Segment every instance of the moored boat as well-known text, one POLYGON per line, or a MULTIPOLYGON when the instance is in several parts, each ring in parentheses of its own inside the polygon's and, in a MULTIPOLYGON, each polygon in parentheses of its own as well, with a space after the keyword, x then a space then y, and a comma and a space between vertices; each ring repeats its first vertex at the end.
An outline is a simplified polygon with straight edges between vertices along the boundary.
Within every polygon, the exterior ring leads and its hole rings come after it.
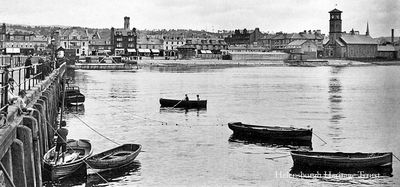
POLYGON ((230 122, 232 123, 228 123, 228 127, 233 131, 235 135, 255 139, 277 139, 292 140, 296 140, 311 141, 312 135, 312 129, 307 129, 290 127, 268 126, 264 126, 244 124, 240 122, 230 122))
POLYGON ((183 108, 188 108, 186 109, 193 108, 206 108, 207 106, 207 100, 188 100, 190 101, 182 100, 168 99, 160 98, 160 101, 161 107, 166 107, 183 108))
POLYGON ((332 152, 317 152, 309 151, 292 151, 291 154, 295 166, 321 167, 347 168, 358 167, 358 168, 373 167, 392 166, 392 152, 376 153, 354 153, 332 152))
POLYGON ((61 179, 71 175, 80 168, 84 166, 84 160, 92 154, 92 148, 91 144, 89 140, 81 139, 77 140, 69 139, 67 142, 67 150, 64 157, 64 163, 60 157, 57 163, 55 161, 56 156, 55 147, 51 148, 44 156, 43 160, 45 169, 50 172, 51 179, 53 180, 57 179, 61 179))
POLYGON ((122 145, 117 147, 94 155, 87 158, 86 161, 90 168, 95 169, 113 169, 122 167, 133 163, 135 158, 137 157, 141 150, 142 145, 138 144, 124 144, 122 145))
POLYGON ((85 96, 81 93, 80 92, 79 87, 75 86, 69 86, 65 88, 65 99, 64 101, 66 105, 81 105, 83 104, 85 100, 85 96))

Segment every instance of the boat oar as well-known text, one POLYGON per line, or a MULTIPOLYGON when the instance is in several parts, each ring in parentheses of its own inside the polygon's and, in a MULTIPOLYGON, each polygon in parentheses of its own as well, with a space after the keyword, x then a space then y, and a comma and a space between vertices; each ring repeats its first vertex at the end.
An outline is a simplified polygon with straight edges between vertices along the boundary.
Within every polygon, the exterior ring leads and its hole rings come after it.
POLYGON ((325 141, 315 133, 313 132, 312 131, 313 134, 326 144, 328 143, 325 141))
POLYGON ((171 108, 174 108, 180 103, 185 99, 183 99, 181 100, 176 104, 171 108))
POLYGON ((287 155, 274 157, 266 158, 265 159, 275 160, 274 159, 282 158, 290 156, 290 154, 287 155))

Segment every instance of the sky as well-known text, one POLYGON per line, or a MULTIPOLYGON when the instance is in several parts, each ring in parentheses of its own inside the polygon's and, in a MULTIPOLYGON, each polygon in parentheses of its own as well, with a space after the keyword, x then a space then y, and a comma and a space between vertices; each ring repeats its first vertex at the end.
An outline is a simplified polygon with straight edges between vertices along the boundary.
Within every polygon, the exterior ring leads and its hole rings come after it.
POLYGON ((93 28, 109 28, 114 27, 123 28, 123 18, 126 16, 130 17, 130 26, 140 30, 167 29, 182 29, 205 30, 210 31, 244 29, 252 30, 259 27, 262 32, 300 32, 306 30, 320 30, 327 35, 329 31, 329 11, 336 8, 342 11, 342 30, 348 32, 352 29, 365 33, 367 22, 369 23, 370 34, 372 37, 391 36, 391 29, 395 29, 395 35, 400 37, 400 0, 0 0, 0 23, 34 25, 48 25, 79 26, 93 28))

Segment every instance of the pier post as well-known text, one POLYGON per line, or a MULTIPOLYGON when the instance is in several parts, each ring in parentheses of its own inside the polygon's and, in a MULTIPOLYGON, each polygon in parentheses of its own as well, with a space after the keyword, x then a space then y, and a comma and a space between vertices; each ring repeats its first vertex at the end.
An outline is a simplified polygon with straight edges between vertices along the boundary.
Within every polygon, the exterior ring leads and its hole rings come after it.
POLYGON ((34 165, 33 150, 32 132, 31 131, 28 127, 20 125, 18 125, 17 128, 17 137, 23 144, 24 161, 26 177, 26 181, 29 186, 36 186, 35 169, 34 165))
POLYGON ((22 141, 15 139, 11 146, 11 152, 13 172, 12 177, 13 175, 13 181, 16 187, 25 187, 27 186, 26 179, 25 165, 23 164, 25 163, 24 156, 24 147, 22 141))
POLYGON ((37 185, 35 186, 41 186, 42 180, 41 161, 42 163, 41 157, 42 159, 42 153, 45 154, 42 152, 41 151, 41 141, 46 141, 42 139, 39 138, 41 137, 40 134, 42 133, 38 127, 38 124, 37 124, 35 119, 31 116, 23 116, 23 125, 27 127, 31 130, 32 136, 33 151, 34 167, 36 176, 36 181, 37 185))
POLYGON ((8 149, 8 150, 5 154, 1 160, 1 162, 3 165, 6 171, 9 175, 12 181, 13 179, 13 174, 12 176, 13 171, 12 164, 11 153, 11 149, 8 149))

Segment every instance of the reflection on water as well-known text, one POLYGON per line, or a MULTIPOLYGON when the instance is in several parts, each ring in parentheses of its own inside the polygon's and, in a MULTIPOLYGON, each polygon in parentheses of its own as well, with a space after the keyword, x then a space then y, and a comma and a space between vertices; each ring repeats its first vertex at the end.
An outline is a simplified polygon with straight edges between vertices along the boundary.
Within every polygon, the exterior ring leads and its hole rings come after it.
MULTIPOLYGON (((388 177, 392 177, 393 170, 392 166, 377 167, 359 168, 339 168, 317 167, 302 167, 294 166, 290 171, 291 177, 299 178, 304 179, 313 179, 313 180, 317 179, 321 181, 328 182, 343 184, 361 185, 365 185, 369 184, 370 185, 379 184, 379 179, 385 179, 388 177)), ((392 186, 388 183, 387 184, 388 186, 392 186)))
POLYGON ((276 147, 278 148, 283 147, 292 149, 297 150, 312 150, 312 141, 296 140, 268 139, 260 139, 245 137, 239 135, 233 134, 229 137, 229 142, 236 142, 246 144, 254 144, 262 146, 271 147, 276 147))
POLYGON ((205 114, 207 111, 207 109, 205 108, 194 108, 190 109, 186 108, 178 108, 164 107, 160 107, 160 113, 182 113, 186 114, 190 112, 193 113, 197 113, 197 117, 198 116, 201 114, 205 114))
POLYGON ((224 69, 228 67, 236 67, 239 65, 228 65, 230 66, 225 65, 221 65, 197 66, 185 65, 177 66, 174 64, 170 65, 172 66, 165 65, 161 66, 156 66, 144 67, 144 69, 148 69, 151 71, 163 72, 174 73, 193 73, 206 72, 213 71, 219 69, 224 69))
POLYGON ((86 186, 97 186, 100 184, 108 184, 120 181, 124 179, 124 176, 132 176, 137 175, 141 168, 141 164, 139 161, 135 161, 131 164, 117 169, 110 170, 94 173, 89 174, 87 177, 87 181, 86 186))
POLYGON ((71 175, 65 178, 57 180, 51 181, 51 171, 49 171, 44 168, 43 167, 42 173, 42 177, 43 183, 45 187, 62 186, 73 186, 80 185, 86 183, 87 173, 87 168, 85 164, 83 164, 82 167, 81 167, 71 175))
POLYGON ((334 67, 331 69, 331 73, 332 77, 329 80, 329 87, 328 91, 329 95, 329 100, 330 116, 331 116, 329 121, 331 122, 329 126, 328 127, 332 130, 329 134, 333 139, 336 143, 337 142, 341 140, 341 138, 339 138, 342 133, 343 127, 342 129, 342 124, 340 123, 343 118, 345 118, 342 111, 343 110, 341 104, 343 99, 342 96, 342 84, 340 80, 339 75, 341 72, 342 68, 334 67))
POLYGON ((70 106, 65 107, 65 112, 68 113, 73 114, 84 115, 85 111, 85 107, 83 103, 82 105, 70 106))

